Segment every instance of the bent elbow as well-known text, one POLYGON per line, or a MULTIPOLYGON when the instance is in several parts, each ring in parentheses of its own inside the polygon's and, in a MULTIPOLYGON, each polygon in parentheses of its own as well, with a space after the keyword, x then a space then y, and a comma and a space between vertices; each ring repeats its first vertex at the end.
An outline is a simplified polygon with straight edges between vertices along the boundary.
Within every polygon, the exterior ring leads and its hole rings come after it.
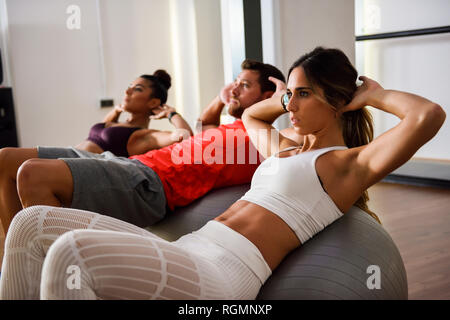
POLYGON ((443 108, 439 105, 436 104, 436 105, 439 110, 439 112, 442 125, 443 124, 446 118, 446 113, 443 108))
POLYGON ((250 108, 245 108, 241 116, 241 119, 245 126, 247 124, 250 116, 249 111, 250 108))
POLYGON ((431 137, 435 135, 439 130, 442 126, 445 120, 446 116, 445 112, 441 106, 435 103, 430 103, 417 119, 418 120, 417 125, 428 133, 431 137))
POLYGON ((435 103, 434 102, 430 108, 430 110, 429 114, 430 119, 435 125, 438 131, 440 128, 443 124, 446 118, 446 113, 443 108, 439 105, 435 103))

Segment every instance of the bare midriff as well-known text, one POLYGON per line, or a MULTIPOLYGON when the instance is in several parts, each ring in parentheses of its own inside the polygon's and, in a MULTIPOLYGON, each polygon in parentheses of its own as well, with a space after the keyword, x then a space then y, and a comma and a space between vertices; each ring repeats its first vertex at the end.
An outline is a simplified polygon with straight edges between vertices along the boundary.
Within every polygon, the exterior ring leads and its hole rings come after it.
POLYGON ((286 255, 301 244, 298 238, 294 232, 280 217, 268 210, 260 206, 244 200, 239 200, 219 216, 213 219, 224 224, 244 236, 249 240, 258 248, 271 270, 274 270, 286 255))

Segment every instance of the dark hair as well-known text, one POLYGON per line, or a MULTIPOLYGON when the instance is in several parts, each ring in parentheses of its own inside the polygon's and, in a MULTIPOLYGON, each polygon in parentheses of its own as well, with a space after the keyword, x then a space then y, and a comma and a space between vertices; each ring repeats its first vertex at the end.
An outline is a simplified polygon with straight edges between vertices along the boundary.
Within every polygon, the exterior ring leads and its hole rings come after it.
POLYGON ((259 83, 261 88, 261 92, 272 91, 276 92, 276 85, 272 81, 268 80, 269 76, 276 78, 285 82, 285 78, 283 74, 280 70, 273 66, 269 64, 265 64, 251 59, 247 59, 242 62, 241 67, 242 70, 251 70, 259 72, 259 83))
POLYGON ((155 71, 153 75, 149 75, 145 74, 139 77, 148 80, 152 89, 152 97, 160 99, 161 103, 162 104, 166 103, 168 95, 168 90, 171 86, 171 78, 169 74, 164 70, 159 69, 155 71))
MULTIPOLYGON (((352 99, 357 87, 356 82, 358 74, 346 55, 340 49, 330 49, 317 46, 314 50, 302 56, 289 68, 288 78, 294 68, 302 67, 307 78, 314 91, 316 86, 322 88, 327 102, 338 109, 348 104, 352 99)), ((362 146, 369 143, 373 138, 373 121, 370 113, 365 107, 355 111, 346 112, 342 115, 343 137, 346 144, 349 148, 362 146)), ((367 208, 367 203, 369 197, 366 189, 358 201, 354 204, 367 212, 380 222, 377 216, 367 208)))

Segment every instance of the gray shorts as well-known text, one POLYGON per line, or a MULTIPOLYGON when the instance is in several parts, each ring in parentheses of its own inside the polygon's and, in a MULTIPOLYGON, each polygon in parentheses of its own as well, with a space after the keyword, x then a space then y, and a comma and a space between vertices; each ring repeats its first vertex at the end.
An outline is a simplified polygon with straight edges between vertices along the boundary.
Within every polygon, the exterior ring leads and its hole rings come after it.
POLYGON ((70 148, 38 147, 38 156, 42 159, 59 159, 64 161, 70 169, 73 178, 74 188, 71 207, 78 209, 87 210, 106 215, 143 227, 151 225, 162 219, 166 213, 166 200, 162 183, 157 174, 150 168, 138 161, 122 157, 118 157, 109 152, 97 154, 70 148))

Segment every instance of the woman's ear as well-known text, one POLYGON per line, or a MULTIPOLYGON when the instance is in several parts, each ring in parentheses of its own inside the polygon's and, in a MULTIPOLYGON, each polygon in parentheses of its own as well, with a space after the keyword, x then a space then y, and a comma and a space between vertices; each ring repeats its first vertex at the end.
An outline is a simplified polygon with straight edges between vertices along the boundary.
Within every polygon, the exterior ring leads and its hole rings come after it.
POLYGON ((159 106, 161 106, 161 100, 157 98, 151 98, 148 103, 149 104, 147 104, 151 114, 154 114, 152 110, 158 107, 159 106))

